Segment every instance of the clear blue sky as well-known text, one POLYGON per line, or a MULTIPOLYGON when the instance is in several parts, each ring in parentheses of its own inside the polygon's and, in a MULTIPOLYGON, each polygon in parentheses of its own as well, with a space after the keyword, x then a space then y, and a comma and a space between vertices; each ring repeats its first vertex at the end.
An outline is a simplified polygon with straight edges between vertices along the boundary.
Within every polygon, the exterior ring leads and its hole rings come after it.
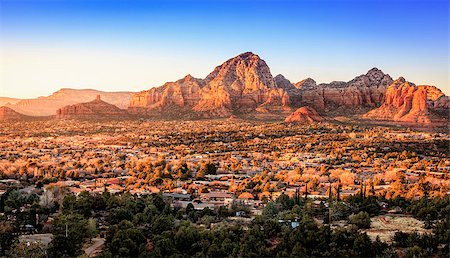
POLYGON ((280 73, 294 82, 310 77, 319 82, 329 82, 335 80, 349 80, 373 67, 378 67, 395 78, 401 76, 417 84, 431 84, 437 86, 449 94, 449 0, 409 1, 250 1, 186 1, 64 0, 42 1, 0 0, 0 96, 21 97, 33 97, 50 94, 63 87, 137 91, 160 85, 167 81, 174 81, 189 73, 196 77, 203 78, 225 60, 242 52, 251 51, 258 54, 268 63, 274 76, 280 73))

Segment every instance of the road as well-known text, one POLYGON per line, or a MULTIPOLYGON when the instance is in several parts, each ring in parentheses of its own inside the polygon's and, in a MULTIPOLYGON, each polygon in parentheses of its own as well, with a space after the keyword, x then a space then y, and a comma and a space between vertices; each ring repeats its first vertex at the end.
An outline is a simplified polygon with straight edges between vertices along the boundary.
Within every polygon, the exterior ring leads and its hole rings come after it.
POLYGON ((96 251, 100 250, 103 245, 104 245, 105 239, 103 238, 92 238, 91 241, 92 241, 92 245, 91 245, 85 249, 84 250, 86 254, 88 257, 92 257, 95 256, 96 252, 96 251))

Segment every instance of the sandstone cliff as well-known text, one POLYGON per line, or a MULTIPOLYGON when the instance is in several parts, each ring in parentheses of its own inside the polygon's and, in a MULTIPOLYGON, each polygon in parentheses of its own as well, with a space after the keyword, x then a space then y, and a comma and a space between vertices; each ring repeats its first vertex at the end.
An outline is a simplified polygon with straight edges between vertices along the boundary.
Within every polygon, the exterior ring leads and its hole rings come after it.
POLYGON ((98 95, 95 100, 89 102, 70 105, 64 107, 57 110, 56 117, 60 119, 98 119, 121 118, 126 118, 128 114, 125 110, 121 109, 114 105, 108 103, 100 99, 102 98, 98 95))
POLYGON ((250 52, 247 52, 230 59, 221 65, 217 67, 204 80, 192 78, 191 75, 173 83, 166 83, 165 85, 135 94, 130 104, 129 112, 136 113, 145 113, 152 114, 155 110, 166 113, 185 115, 189 112, 199 117, 227 117, 233 114, 242 114, 254 112, 283 112, 289 109, 289 105, 290 101, 288 93, 283 89, 277 86, 266 63, 256 55, 250 52))
POLYGON ((181 79, 175 82, 169 82, 164 84, 163 86, 140 92, 134 95, 131 100, 129 110, 132 113, 140 114, 153 113, 172 113, 176 114, 179 112, 189 112, 193 107, 201 99, 201 93, 200 91, 204 84, 203 80, 195 78, 190 75, 188 75, 181 79))
POLYGON ((384 101, 382 105, 379 108, 372 110, 362 117, 377 120, 394 121, 425 124, 438 123, 445 123, 446 119, 449 119, 442 112, 448 113, 448 106, 449 108, 448 98, 440 90, 433 86, 416 86, 414 83, 407 82, 402 76, 391 84, 386 91, 384 101))
POLYGON ((357 77, 350 81, 346 82, 335 81, 328 84, 321 84, 317 85, 315 81, 309 78, 295 84, 300 91, 302 105, 307 105, 313 107, 321 113, 327 113, 328 115, 357 114, 364 113, 371 109, 381 105, 386 89, 392 82, 392 78, 388 74, 384 74, 381 70, 374 68, 363 75, 357 77))
POLYGON ((213 115, 220 116, 228 116, 232 113, 246 113, 254 111, 264 112, 281 111, 288 106, 289 97, 283 89, 278 88, 267 64, 257 55, 250 52, 246 52, 228 60, 223 64, 215 68, 205 79, 206 85, 202 90, 202 98, 192 110, 203 113, 204 117, 213 115))

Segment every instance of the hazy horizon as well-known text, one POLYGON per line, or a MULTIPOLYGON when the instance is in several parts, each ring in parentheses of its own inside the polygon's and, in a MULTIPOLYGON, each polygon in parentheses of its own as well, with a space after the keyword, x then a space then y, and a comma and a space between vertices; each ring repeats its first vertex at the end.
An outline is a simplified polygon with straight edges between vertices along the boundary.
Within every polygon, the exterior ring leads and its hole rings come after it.
POLYGON ((213 1, 135 1, 132 5, 123 0, 97 1, 18 1, 0 0, 0 97, 31 98, 49 95, 62 88, 93 89, 104 91, 139 91, 162 85, 168 81, 175 81, 189 74, 202 79, 217 66, 230 58, 247 51, 254 52, 267 62, 273 75, 282 74, 293 83, 309 77, 320 83, 335 81, 348 81, 374 67, 378 68, 395 79, 401 76, 418 85, 435 85, 449 96, 449 1, 317 1, 213 1))

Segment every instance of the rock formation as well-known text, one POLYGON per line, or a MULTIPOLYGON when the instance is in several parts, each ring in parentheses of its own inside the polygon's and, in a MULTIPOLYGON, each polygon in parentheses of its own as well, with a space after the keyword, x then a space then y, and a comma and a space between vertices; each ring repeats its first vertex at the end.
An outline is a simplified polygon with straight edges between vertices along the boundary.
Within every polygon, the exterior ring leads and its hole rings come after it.
POLYGON ((21 120, 29 118, 28 116, 21 114, 8 107, 3 106, 1 107, 0 108, 0 121, 7 120, 21 120))
POLYGON ((285 122, 293 123, 306 124, 311 124, 319 122, 324 121, 324 118, 316 111, 312 108, 307 106, 305 106, 298 109, 290 115, 286 117, 285 122))
POLYGON ((328 84, 321 84, 317 85, 315 81, 309 78, 294 84, 300 90, 301 100, 301 104, 310 106, 322 113, 327 113, 328 115, 355 114, 359 114, 364 113, 371 109, 375 108, 381 105, 387 86, 392 83, 392 78, 377 68, 373 68, 364 75, 361 75, 348 82, 335 81, 328 84))
POLYGON ((127 108, 134 93, 132 92, 106 92, 88 89, 83 90, 63 88, 49 96, 32 99, 24 99, 12 104, 6 105, 10 108, 20 113, 32 116, 47 116, 54 115, 59 108, 69 105, 86 102, 95 98, 96 95, 99 95, 106 101, 121 108, 127 108))
POLYGON ((448 119, 448 111, 449 103, 448 99, 440 90, 433 86, 416 86, 414 83, 407 82, 402 76, 391 84, 386 91, 384 101, 382 105, 379 108, 372 110, 362 117, 376 120, 395 121, 402 122, 426 124, 437 123, 445 123, 446 119, 448 119))
POLYGON ((174 115, 183 113, 190 112, 194 105, 197 104, 201 97, 200 92, 204 84, 203 80, 195 78, 190 75, 188 75, 181 79, 175 82, 169 82, 164 84, 163 86, 140 92, 134 95, 131 101, 129 109, 131 113, 143 114, 150 113, 173 113, 174 115))
POLYGON ((69 105, 57 110, 56 117, 60 119, 105 119, 126 118, 128 114, 125 110, 121 109, 114 105, 108 103, 102 100, 100 95, 97 95, 95 100, 89 102, 69 105))
POLYGON ((266 63, 256 55, 250 52, 247 52, 230 59, 221 65, 217 67, 204 79, 196 79, 188 76, 174 83, 167 83, 161 87, 155 88, 135 94, 130 104, 130 112, 135 113, 141 113, 145 112, 152 113, 153 110, 157 110, 163 113, 168 113, 166 112, 184 114, 189 113, 194 114, 199 117, 228 117, 233 114, 243 114, 251 112, 283 112, 289 109, 289 96, 284 89, 277 86, 266 63))
POLYGON ((269 120, 278 120, 299 109, 290 116, 302 117, 304 121, 314 120, 316 112, 319 116, 357 118, 364 114, 364 118, 421 123, 432 123, 449 117, 449 97, 445 96, 438 88, 431 86, 416 86, 401 79, 394 82, 390 76, 375 68, 347 82, 339 81, 318 84, 310 77, 294 84, 280 74, 273 78, 267 63, 254 53, 246 52, 230 59, 218 66, 203 80, 188 75, 178 81, 165 83, 164 85, 137 93, 125 92, 103 92, 92 90, 61 89, 50 96, 26 100, 6 99, 10 102, 7 106, 24 115, 44 116, 54 114, 58 109, 58 117, 86 117, 100 115, 114 117, 132 115, 170 119, 194 119, 203 118, 234 117, 269 120), (105 103, 100 99, 86 103, 85 102, 100 94, 105 103), (128 107, 128 111, 120 110, 128 107), (298 109, 305 106, 309 108, 298 109))

